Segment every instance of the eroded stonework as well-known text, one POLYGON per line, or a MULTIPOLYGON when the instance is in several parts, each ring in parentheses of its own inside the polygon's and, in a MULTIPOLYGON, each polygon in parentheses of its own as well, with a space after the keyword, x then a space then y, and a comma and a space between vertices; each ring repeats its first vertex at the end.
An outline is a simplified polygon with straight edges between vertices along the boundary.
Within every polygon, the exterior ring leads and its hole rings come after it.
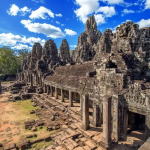
POLYGON ((59 55, 62 65, 64 64, 64 65, 71 62, 70 53, 70 49, 68 43, 66 39, 62 40, 62 42, 60 46, 59 53, 59 55))
POLYGON ((75 102, 80 103, 80 115, 82 119, 82 126, 84 130, 88 130, 90 127, 89 120, 95 127, 99 127, 103 124, 103 135, 101 140, 98 144, 102 145, 106 148, 110 147, 112 142, 114 141, 118 142, 121 138, 126 139, 129 127, 131 131, 139 128, 144 130, 144 140, 145 142, 150 135, 150 67, 150 27, 139 29, 138 25, 131 22, 126 22, 116 29, 116 33, 112 33, 112 31, 108 29, 102 34, 97 29, 96 21, 94 15, 88 18, 86 25, 85 32, 80 35, 78 39, 78 44, 71 57, 69 53, 69 47, 67 41, 63 40, 60 47, 59 56, 58 55, 58 51, 56 45, 52 39, 46 42, 43 48, 37 42, 33 47, 31 53, 23 63, 22 69, 18 75, 18 80, 25 82, 28 87, 25 91, 34 91, 35 88, 37 93, 46 93, 58 99, 60 95, 62 104, 67 98, 69 101, 69 106, 73 107, 75 102), (140 123, 136 123, 138 119, 140 123), (92 117, 88 117, 91 115, 92 113, 92 117))
POLYGON ((95 20, 95 18, 96 17, 93 16, 89 17, 86 23, 86 25, 85 32, 80 35, 78 39, 78 44, 75 50, 74 52, 73 50, 72 57, 73 61, 76 62, 82 63, 83 62, 88 61, 93 59, 95 55, 98 48, 98 42, 101 36, 101 32, 97 30, 97 24, 95 20))

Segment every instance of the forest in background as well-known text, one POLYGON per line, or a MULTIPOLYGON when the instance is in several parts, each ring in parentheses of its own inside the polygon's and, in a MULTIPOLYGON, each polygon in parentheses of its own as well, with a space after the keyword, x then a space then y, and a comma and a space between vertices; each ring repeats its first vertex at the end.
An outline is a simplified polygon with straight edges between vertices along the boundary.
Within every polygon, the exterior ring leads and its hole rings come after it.
POLYGON ((21 50, 14 50, 9 47, 5 46, 4 46, 0 48, 0 76, 4 76, 9 74, 10 75, 14 75, 16 74, 18 69, 20 69, 22 63, 25 58, 27 58, 27 57, 29 53, 29 51, 25 49, 21 50))
MULTIPOLYGON (((24 59, 26 59, 30 52, 29 51, 25 49, 19 50, 14 50, 9 47, 5 46, 1 47, 0 48, 0 79, 3 79, 1 78, 7 75, 16 75, 17 71, 17 70, 21 68, 21 65, 24 59)), ((70 50, 70 55, 72 55, 73 50, 70 50)))

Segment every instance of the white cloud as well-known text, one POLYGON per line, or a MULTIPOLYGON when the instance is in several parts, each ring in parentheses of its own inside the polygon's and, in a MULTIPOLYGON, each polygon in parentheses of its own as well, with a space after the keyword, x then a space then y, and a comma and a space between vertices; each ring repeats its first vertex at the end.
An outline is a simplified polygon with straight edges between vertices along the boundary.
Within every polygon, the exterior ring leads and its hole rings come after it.
POLYGON ((10 48, 15 49, 19 49, 17 50, 24 49, 31 50, 33 48, 27 45, 23 44, 20 44, 19 42, 19 44, 13 47, 10 48))
POLYGON ((62 14, 54 14, 58 17, 62 17, 62 14))
POLYGON ((145 5, 145 9, 150 9, 150 0, 146 0, 145 5))
POLYGON ((105 19, 103 15, 101 14, 97 14, 93 16, 95 16, 95 19, 98 25, 101 24, 105 23, 105 19))
POLYGON ((76 4, 81 7, 75 10, 74 11, 76 15, 76 17, 77 17, 84 23, 86 23, 87 19, 87 17, 90 13, 91 14, 97 10, 99 6, 99 2, 98 1, 100 0, 75 0, 76 4))
POLYGON ((133 10, 124 9, 122 12, 122 16, 126 15, 124 14, 135 13, 135 11, 133 10))
POLYGON ((61 24, 61 26, 64 26, 64 24, 61 24))
POLYGON ((13 35, 12 33, 8 33, 8 34, 3 33, 1 34, 0 35, 0 45, 12 46, 16 45, 18 41, 20 42, 21 41, 21 37, 18 35, 13 35))
POLYGON ((32 45, 37 42, 41 44, 42 45, 44 45, 45 41, 46 43, 45 39, 41 39, 38 37, 39 38, 32 37, 28 38, 24 37, 22 39, 22 43, 30 43, 28 44, 32 45))
POLYGON ((115 9, 113 8, 115 7, 111 7, 105 6, 104 7, 100 7, 97 11, 96 9, 96 13, 97 13, 101 12, 102 13, 107 17, 111 17, 115 15, 116 13, 115 9))
POLYGON ((57 24, 60 24, 60 22, 56 21, 57 24))
POLYGON ((23 16, 27 14, 26 13, 30 12, 32 10, 30 9, 29 8, 25 6, 26 7, 21 8, 20 11, 23 16))
POLYGON ((148 27, 150 27, 150 19, 146 20, 142 19, 138 22, 136 23, 139 24, 139 28, 148 27))
POLYGON ((78 46, 76 45, 70 45, 70 47, 75 48, 78 46))
POLYGON ((42 6, 37 9, 38 10, 32 11, 32 12, 30 16, 28 17, 31 19, 40 19, 38 18, 46 19, 47 18, 47 14, 46 16, 47 13, 50 17, 54 18, 54 12, 53 14, 51 10, 46 8, 42 6))
POLYGON ((77 33, 75 31, 68 29, 63 30, 66 32, 66 35, 77 35, 77 33))
POLYGON ((31 20, 22 20, 21 22, 25 27, 26 28, 31 32, 44 34, 45 35, 48 37, 55 38, 61 38, 65 36, 64 34, 59 27, 56 27, 52 25, 44 23, 43 24, 37 23, 32 23, 31 20))
POLYGON ((19 8, 17 5, 13 4, 12 4, 9 10, 10 11, 7 11, 8 14, 12 16, 16 16, 19 12, 22 16, 26 15, 26 13, 28 13, 32 10, 27 7, 26 6, 22 8, 19 8))
POLYGON ((41 39, 38 37, 39 38, 32 37, 28 38, 24 37, 26 36, 22 37, 19 35, 15 35, 11 33, 7 33, 6 35, 6 33, 2 33, 1 35, 0 33, 0 45, 7 46, 9 46, 14 49, 23 49, 27 48, 27 49, 31 47, 27 45, 31 45, 31 46, 36 42, 38 42, 42 45, 44 45, 45 41, 45 39, 41 39))
POLYGON ((102 0, 100 1, 107 2, 109 4, 117 4, 124 3, 124 0, 102 0))
POLYGON ((45 3, 45 1, 43 0, 32 0, 33 2, 38 3, 45 3))
POLYGON ((10 9, 8 10, 10 11, 7 11, 8 14, 12 16, 16 16, 19 11, 20 10, 18 6, 14 4, 12 4, 10 9))

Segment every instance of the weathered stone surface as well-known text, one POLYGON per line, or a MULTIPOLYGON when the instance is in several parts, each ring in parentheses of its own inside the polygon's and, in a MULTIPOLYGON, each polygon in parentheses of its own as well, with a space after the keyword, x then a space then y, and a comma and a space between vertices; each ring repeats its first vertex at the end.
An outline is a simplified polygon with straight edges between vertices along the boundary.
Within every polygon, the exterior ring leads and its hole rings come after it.
POLYGON ((59 55, 62 65, 66 65, 64 64, 69 63, 71 62, 70 54, 70 50, 69 45, 66 39, 63 39, 60 46, 59 51, 59 55))
POLYGON ((97 30, 97 25, 95 19, 95 18, 96 17, 92 16, 90 17, 89 17, 86 23, 86 27, 85 32, 80 35, 78 39, 78 44, 76 48, 73 52, 72 54, 72 58, 74 62, 80 62, 80 63, 91 60, 93 59, 95 55, 98 48, 98 42, 101 36, 101 32, 97 30))
MULTIPOLYGON (((145 126, 144 141, 150 136, 150 54, 150 27, 139 29, 138 25, 131 22, 127 22, 122 24, 117 28, 115 33, 108 29, 102 34, 97 29, 96 21, 94 16, 90 16, 87 21, 86 24, 85 32, 79 36, 77 48, 74 50, 71 58, 73 62, 70 63, 69 48, 67 41, 63 39, 60 49, 59 58, 56 45, 53 40, 47 40, 41 52, 41 45, 35 44, 31 53, 25 61, 24 61, 22 69, 18 76, 19 83, 12 87, 12 92, 18 93, 19 89, 25 89, 21 86, 27 86, 35 87, 38 95, 34 105, 46 108, 54 116, 49 118, 50 123, 51 122, 57 121, 56 110, 61 111, 61 113, 66 113, 62 120, 66 120, 68 125, 63 125, 62 129, 65 136, 61 134, 55 137, 56 144, 61 145, 62 141, 66 141, 64 145, 69 149, 80 147, 77 143, 73 143, 71 138, 77 138, 81 134, 85 135, 97 144, 101 144, 104 148, 109 148, 112 139, 117 143, 120 138, 126 139, 127 123, 128 121, 131 130, 138 128, 143 129, 145 126), (91 123, 94 127, 103 125, 103 133, 92 128, 86 131, 91 123), (72 107, 73 109, 75 103, 79 103, 80 107, 73 113, 72 107), (72 108, 60 105, 67 100, 66 106, 68 102, 72 108), (67 127, 75 121, 78 123, 69 128, 67 127), (71 121, 67 118, 71 116, 76 119, 71 121), (145 121, 143 122, 141 118, 144 116, 145 121), (57 103, 58 99, 61 99, 61 102, 57 103), (25 84, 20 86, 21 82, 25 84), (40 49, 39 53, 36 51, 40 49), (82 119, 82 124, 80 123, 82 119)), ((83 144, 81 149, 96 149, 95 143, 90 142, 86 139, 83 144)), ((57 129, 58 125, 54 125, 47 128, 47 130, 57 129)), ((25 124, 26 128, 31 129, 32 128, 32 124, 28 122, 25 124)), ((40 113, 36 111, 36 116, 40 115, 40 113)), ((75 139, 75 142, 79 142, 79 139, 75 139)), ((21 91, 25 93, 30 91, 21 91)))

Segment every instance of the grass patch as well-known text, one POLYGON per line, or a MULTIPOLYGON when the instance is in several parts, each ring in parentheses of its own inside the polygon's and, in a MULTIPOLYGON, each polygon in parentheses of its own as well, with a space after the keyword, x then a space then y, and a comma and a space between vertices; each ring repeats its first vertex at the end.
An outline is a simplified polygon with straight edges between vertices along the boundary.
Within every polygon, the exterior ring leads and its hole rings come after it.
MULTIPOLYGON (((10 124, 12 130, 10 131, 12 134, 16 134, 13 137, 13 142, 15 143, 19 143, 19 142, 22 138, 23 140, 25 136, 28 135, 36 134, 37 136, 38 137, 29 138, 31 141, 36 139, 36 140, 40 139, 44 139, 44 138, 48 137, 55 132, 57 131, 53 130, 55 131, 47 131, 47 130, 46 126, 43 126, 41 130, 40 127, 37 127, 37 131, 27 130, 25 129, 24 122, 28 120, 34 119, 36 120, 40 118, 34 114, 30 114, 30 111, 38 108, 40 107, 33 107, 32 105, 33 103, 28 100, 23 100, 25 101, 9 102, 7 104, 3 103, 3 108, 5 108, 5 113, 1 117, 0 123, 3 121, 9 121, 9 125, 10 124), (11 125, 11 122, 15 123, 17 122, 21 123, 18 125, 11 125), (19 128, 19 129, 16 128, 20 127, 19 128), (17 132, 18 134, 15 133, 17 132), (15 126, 15 128, 13 127, 15 126), (18 132, 19 130, 19 134, 18 132)), ((36 143, 35 145, 34 143, 32 148, 35 147, 39 149, 45 147, 43 146, 47 147, 50 145, 54 144, 53 143, 52 141, 48 142, 42 141, 44 142, 36 143)), ((9 140, 9 137, 4 138, 0 137, 0 141, 2 141, 5 139, 9 140)))
MULTIPOLYGON (((19 107, 19 111, 20 111, 26 115, 29 115, 31 110, 34 110, 40 107, 36 106, 38 107, 33 107, 32 104, 33 103, 29 101, 31 100, 24 100, 22 101, 16 102, 14 103, 13 101, 13 107, 16 107, 18 109, 19 107)), ((37 119, 38 117, 34 114, 30 115, 32 116, 36 116, 37 119)))
POLYGON ((49 146, 54 144, 53 141, 48 141, 50 142, 41 141, 43 142, 36 143, 31 145, 31 148, 29 148, 30 150, 34 148, 41 149, 45 147, 46 148, 49 146))

